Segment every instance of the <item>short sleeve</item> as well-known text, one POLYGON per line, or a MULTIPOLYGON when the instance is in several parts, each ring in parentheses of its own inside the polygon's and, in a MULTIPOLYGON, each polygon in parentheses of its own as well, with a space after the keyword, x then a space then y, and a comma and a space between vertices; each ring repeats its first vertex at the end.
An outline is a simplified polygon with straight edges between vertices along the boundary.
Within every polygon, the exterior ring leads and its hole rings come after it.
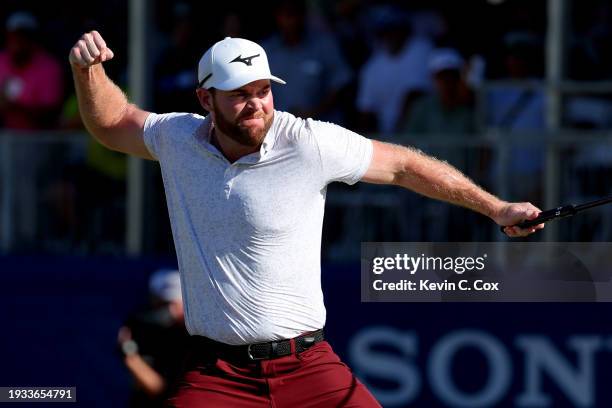
POLYGON ((172 146, 172 144, 165 142, 169 138, 173 137, 180 132, 185 125, 184 120, 188 115, 184 113, 172 113, 162 114, 150 113, 146 119, 144 125, 144 142, 152 157, 159 161, 164 154, 164 150, 167 150, 167 146, 172 146))
POLYGON ((160 138, 161 130, 161 115, 153 113, 150 113, 146 119, 144 125, 144 141, 147 148, 152 157, 158 160, 158 142, 160 138))
POLYGON ((353 184, 360 180, 366 172, 371 162, 373 150, 372 141, 360 135, 335 124, 308 119, 308 126, 317 145, 319 152, 325 184, 335 181, 339 181, 349 184, 353 184))

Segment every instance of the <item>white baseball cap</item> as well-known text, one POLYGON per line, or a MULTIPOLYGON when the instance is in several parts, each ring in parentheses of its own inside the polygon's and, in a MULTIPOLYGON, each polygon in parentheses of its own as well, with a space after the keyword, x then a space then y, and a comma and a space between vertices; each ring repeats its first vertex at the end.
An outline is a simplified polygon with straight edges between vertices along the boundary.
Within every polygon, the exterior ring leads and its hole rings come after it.
POLYGON ((151 294, 164 301, 168 302, 182 299, 180 276, 179 271, 174 269, 160 269, 151 275, 149 279, 149 289, 151 294))
POLYGON ((23 11, 18 11, 10 15, 6 21, 5 29, 10 32, 21 30, 36 30, 38 27, 38 23, 35 17, 30 13, 23 11))
POLYGON ((429 66, 430 72, 434 74, 441 71, 448 70, 461 70, 464 65, 464 61, 460 54, 455 49, 449 48, 440 48, 432 51, 429 61, 429 66))
POLYGON ((266 53, 264 49, 256 43, 245 39, 226 37, 225 39, 216 43, 204 53, 198 64, 198 77, 199 87, 208 89, 213 88, 221 90, 235 90, 255 80, 268 79, 281 84, 286 84, 283 80, 271 74, 266 53))

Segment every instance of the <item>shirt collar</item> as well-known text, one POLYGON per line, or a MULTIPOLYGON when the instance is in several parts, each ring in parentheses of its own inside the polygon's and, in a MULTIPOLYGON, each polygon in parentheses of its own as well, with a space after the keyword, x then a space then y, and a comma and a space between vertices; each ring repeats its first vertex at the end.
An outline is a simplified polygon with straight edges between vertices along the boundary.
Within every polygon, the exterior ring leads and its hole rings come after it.
MULTIPOLYGON (((277 121, 277 112, 275 109, 273 117, 272 124, 261 144, 258 157, 253 160, 253 154, 248 155, 238 160, 238 161, 242 161, 247 158, 246 162, 256 162, 264 158, 267 154, 271 152, 276 140, 276 133, 275 128, 277 121)), ((210 115, 206 117, 207 122, 204 127, 204 139, 207 150, 208 150, 218 156, 223 157, 223 154, 211 143, 212 137, 212 133, 214 130, 214 123, 210 115)))
POLYGON ((277 111, 273 111, 273 116, 272 123, 266 135, 263 140, 260 150, 261 157, 263 157, 271 151, 275 143, 276 139, 276 127, 278 118, 277 111))

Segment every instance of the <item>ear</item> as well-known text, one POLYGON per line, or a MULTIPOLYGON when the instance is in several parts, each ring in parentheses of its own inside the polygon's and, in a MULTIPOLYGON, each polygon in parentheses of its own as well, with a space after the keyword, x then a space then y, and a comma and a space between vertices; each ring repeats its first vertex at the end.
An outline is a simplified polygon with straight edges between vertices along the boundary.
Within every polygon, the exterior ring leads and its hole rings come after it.
POLYGON ((196 90, 196 94, 200 103, 200 104, 206 111, 211 112, 213 111, 213 97, 212 93, 208 90, 203 88, 197 88, 196 90))

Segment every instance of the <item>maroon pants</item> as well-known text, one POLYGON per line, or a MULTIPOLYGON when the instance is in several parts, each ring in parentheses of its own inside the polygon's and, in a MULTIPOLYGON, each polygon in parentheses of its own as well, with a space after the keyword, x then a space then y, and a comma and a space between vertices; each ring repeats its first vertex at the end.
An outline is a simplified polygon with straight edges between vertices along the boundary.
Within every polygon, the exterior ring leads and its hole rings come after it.
POLYGON ((267 407, 278 408, 377 407, 381 406, 333 351, 328 343, 324 341, 315 345, 298 355, 294 354, 276 359, 240 363, 227 361, 213 356, 207 356, 203 353, 190 359, 185 373, 174 396, 168 400, 169 406, 179 408, 220 407, 243 408, 254 408, 267 407))

